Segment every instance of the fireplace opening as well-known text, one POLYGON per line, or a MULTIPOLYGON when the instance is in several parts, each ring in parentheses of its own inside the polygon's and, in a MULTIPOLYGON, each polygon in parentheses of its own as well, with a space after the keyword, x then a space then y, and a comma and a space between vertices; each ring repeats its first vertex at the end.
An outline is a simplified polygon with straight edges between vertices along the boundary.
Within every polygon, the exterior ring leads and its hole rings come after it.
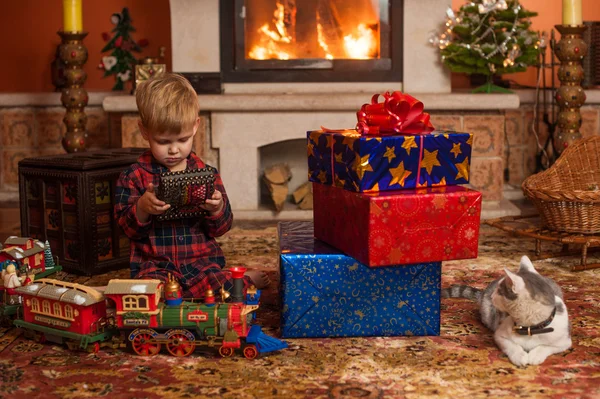
POLYGON ((259 169, 260 181, 258 182, 260 189, 260 207, 263 209, 274 209, 273 199, 262 177, 265 169, 274 165, 283 164, 287 165, 291 172, 291 178, 287 184, 288 194, 284 206, 286 210, 299 208, 294 203, 292 199, 292 195, 295 190, 308 181, 308 167, 306 159, 306 139, 293 139, 273 143, 259 148, 259 169))
POLYGON ((368 82, 401 81, 402 51, 402 0, 221 0, 220 6, 221 52, 222 77, 224 82, 311 82, 329 81, 368 82))
POLYGON ((359 0, 354 2, 333 0, 317 1, 276 0, 274 10, 272 0, 252 0, 250 7, 246 0, 244 30, 246 54, 245 59, 263 60, 270 59, 288 60, 295 59, 380 59, 380 19, 379 4, 366 0, 359 0))

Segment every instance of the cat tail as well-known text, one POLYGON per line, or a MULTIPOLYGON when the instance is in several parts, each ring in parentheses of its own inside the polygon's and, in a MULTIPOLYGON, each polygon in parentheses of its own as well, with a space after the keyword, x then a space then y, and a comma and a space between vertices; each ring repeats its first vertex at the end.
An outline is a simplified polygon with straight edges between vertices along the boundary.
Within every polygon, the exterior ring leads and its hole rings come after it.
POLYGON ((451 285, 450 287, 441 290, 441 294, 442 298, 464 298, 473 300, 479 302, 481 299, 483 292, 482 290, 465 285, 451 285))

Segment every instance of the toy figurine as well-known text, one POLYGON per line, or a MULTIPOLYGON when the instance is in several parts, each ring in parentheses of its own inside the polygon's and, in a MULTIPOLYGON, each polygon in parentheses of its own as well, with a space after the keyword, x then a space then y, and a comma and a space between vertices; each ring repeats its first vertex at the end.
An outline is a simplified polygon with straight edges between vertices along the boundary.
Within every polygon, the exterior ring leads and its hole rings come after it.
POLYGON ((7 299, 8 304, 15 304, 19 303, 20 297, 14 289, 22 286, 22 281, 17 275, 16 268, 14 264, 10 264, 2 272, 3 281, 7 296, 8 300, 7 299))

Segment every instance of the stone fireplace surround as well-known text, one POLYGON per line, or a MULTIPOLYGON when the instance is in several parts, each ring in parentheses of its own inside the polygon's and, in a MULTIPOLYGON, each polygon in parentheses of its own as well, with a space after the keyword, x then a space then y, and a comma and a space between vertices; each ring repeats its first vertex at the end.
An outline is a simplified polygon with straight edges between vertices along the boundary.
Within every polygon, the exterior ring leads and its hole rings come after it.
MULTIPOLYGON (((369 101, 372 94, 389 90, 402 90, 423 101, 437 128, 471 131, 476 135, 472 163, 472 186, 480 189, 485 185, 494 187, 484 192, 484 198, 495 207, 502 198, 502 156, 504 141, 504 111, 519 108, 519 97, 515 95, 478 95, 451 93, 449 73, 442 67, 436 50, 428 45, 427 39, 430 32, 443 23, 446 8, 451 5, 451 0, 404 0, 404 49, 403 82, 301 83, 224 83, 222 95, 199 95, 201 110, 206 119, 207 148, 200 151, 210 160, 210 154, 216 154, 214 161, 226 183, 229 196, 237 216, 260 217, 261 213, 273 214, 260 205, 261 148, 278 143, 306 138, 306 130, 313 130, 323 126, 334 128, 352 128, 356 123, 356 112, 362 104, 369 101), (444 115, 452 114, 450 122, 444 115)), ((219 24, 219 0, 171 0, 172 51, 174 72, 216 73, 220 71, 219 24)), ((107 113, 136 113, 134 96, 109 96, 102 102, 107 113)), ((310 211, 285 211, 276 216, 280 218, 304 216, 309 217, 310 211)), ((292 157, 306 156, 305 151, 292 157)))

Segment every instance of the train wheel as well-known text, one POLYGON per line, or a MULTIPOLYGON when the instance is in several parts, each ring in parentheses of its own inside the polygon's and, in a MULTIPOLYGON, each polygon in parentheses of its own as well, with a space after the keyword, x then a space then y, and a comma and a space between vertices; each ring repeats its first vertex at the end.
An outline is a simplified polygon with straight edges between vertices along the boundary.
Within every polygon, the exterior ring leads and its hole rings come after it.
POLYGON ((159 352, 161 347, 160 343, 152 342, 153 338, 150 334, 146 333, 137 333, 132 341, 132 347, 135 353, 141 356, 151 356, 155 355, 159 352))
POLYGON ((194 351, 195 347, 195 343, 190 341, 188 337, 183 334, 174 334, 169 337, 169 342, 167 345, 167 349, 173 356, 182 357, 188 356, 194 351))
POLYGON ((221 346, 219 349, 219 354, 223 357, 230 357, 232 356, 234 351, 233 348, 221 346))
POLYGON ((253 359, 257 357, 258 353, 257 349, 255 345, 246 345, 243 350, 243 354, 246 358, 251 359, 253 359))

